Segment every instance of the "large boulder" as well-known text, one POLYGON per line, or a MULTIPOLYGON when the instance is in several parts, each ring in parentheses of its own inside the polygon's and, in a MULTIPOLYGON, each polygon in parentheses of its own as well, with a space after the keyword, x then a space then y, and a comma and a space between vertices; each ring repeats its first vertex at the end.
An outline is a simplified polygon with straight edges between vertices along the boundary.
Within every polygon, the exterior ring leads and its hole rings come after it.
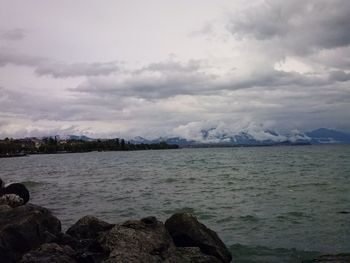
POLYGON ((43 244, 37 249, 29 252, 24 255, 21 260, 20 263, 77 263, 76 259, 76 253, 71 247, 64 245, 59 245, 55 243, 47 243, 43 244))
POLYGON ((91 216, 87 216, 82 218, 64 233, 61 232, 61 223, 48 209, 34 205, 29 204, 13 208, 7 205, 0 205, 0 262, 11 263, 15 262, 28 263, 77 263, 98 263, 102 262, 107 263, 123 262, 174 263, 178 262, 191 263, 212 263, 229 262, 230 254, 226 255, 225 246, 214 232, 207 228, 190 215, 174 215, 167 222, 167 227, 154 217, 149 217, 138 220, 130 220, 118 225, 113 225, 91 216))
POLYGON ((176 246, 181 247, 199 247, 202 252, 208 255, 214 256, 223 262, 231 262, 232 258, 232 255, 216 233, 202 224, 192 215, 188 213, 177 213, 172 216, 165 222, 165 226, 168 231, 173 239, 176 246))
POLYGON ((110 253, 109 258, 106 262, 162 262, 162 256, 163 252, 167 251, 169 247, 174 247, 173 241, 165 228, 163 223, 159 221, 154 217, 149 217, 139 220, 130 220, 120 225, 117 225, 99 239, 101 246, 110 253))
POLYGON ((110 224, 97 218, 93 216, 84 216, 84 217, 80 219, 66 231, 67 234, 78 239, 93 239, 97 238, 98 234, 101 232, 109 230, 114 227, 114 224, 110 224))
POLYGON ((162 222, 158 221, 155 217, 149 217, 139 220, 130 220, 114 227, 109 231, 99 237, 99 242, 105 251, 109 253, 108 258, 103 263, 115 263, 119 262, 136 263, 140 262, 155 263, 175 263, 179 262, 188 263, 219 263, 223 261, 215 256, 204 254, 199 247, 176 247, 171 237, 162 222))
POLYGON ((65 244, 69 245, 74 248, 77 253, 77 257, 80 262, 99 262, 107 257, 108 253, 103 249, 97 240, 98 236, 109 230, 115 226, 114 224, 110 224, 97 218, 93 216, 85 216, 80 219, 72 226, 61 237, 58 242, 61 244, 65 244))
POLYGON ((104 249, 109 252, 109 259, 105 261, 109 263, 116 262, 163 262, 163 255, 170 247, 174 247, 172 239, 166 230, 163 223, 159 221, 154 217, 150 217, 139 220, 130 220, 120 225, 117 225, 108 232, 99 238, 99 242, 104 249))
POLYGON ((61 230, 61 223, 48 209, 34 205, 29 204, 12 208, 6 205, 0 206, 0 257, 3 262, 14 262, 19 260, 24 253, 32 249, 34 249, 56 236, 61 230))

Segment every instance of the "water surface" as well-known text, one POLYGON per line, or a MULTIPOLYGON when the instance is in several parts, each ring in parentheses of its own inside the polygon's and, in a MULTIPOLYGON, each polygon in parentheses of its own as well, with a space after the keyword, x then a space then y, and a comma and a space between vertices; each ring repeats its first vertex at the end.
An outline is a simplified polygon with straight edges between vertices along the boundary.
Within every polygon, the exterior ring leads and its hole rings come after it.
POLYGON ((47 155, 33 155, 29 157, 0 159, 0 175, 4 180, 25 182, 32 193, 32 202, 50 208, 61 220, 65 228, 84 215, 92 214, 111 222, 120 222, 132 218, 138 219, 145 216, 155 215, 163 221, 176 211, 187 211, 193 213, 204 223, 216 231, 230 248, 238 262, 298 262, 302 259, 310 258, 320 253, 331 253, 350 252, 350 199, 350 146, 305 146, 291 147, 278 147, 224 148, 165 150, 159 151, 112 152, 100 152, 47 155))

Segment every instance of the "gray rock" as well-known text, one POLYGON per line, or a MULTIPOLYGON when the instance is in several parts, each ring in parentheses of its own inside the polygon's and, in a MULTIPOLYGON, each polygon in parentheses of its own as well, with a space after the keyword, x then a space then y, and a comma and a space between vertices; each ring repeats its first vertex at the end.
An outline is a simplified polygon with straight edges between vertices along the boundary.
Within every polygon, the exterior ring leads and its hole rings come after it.
POLYGON ((115 251, 112 256, 110 256, 107 260, 101 262, 104 263, 162 263, 164 262, 161 257, 155 255, 151 255, 147 253, 143 252, 139 252, 131 251, 128 253, 123 252, 125 251, 115 251))
POLYGON ((177 262, 186 263, 219 263, 222 261, 217 258, 213 256, 207 255, 202 252, 201 252, 200 248, 196 247, 177 247, 169 250, 165 257, 164 263, 179 263, 177 262))
POLYGON ((32 249, 36 248, 43 243, 50 239, 61 231, 61 223, 48 209, 38 206, 29 204, 12 208, 8 206, 0 206, 0 257, 3 262, 14 262, 20 259, 22 255, 32 249))
POLYGON ((101 246, 107 251, 109 251, 109 259, 104 262, 114 262, 163 262, 162 258, 164 253, 171 247, 174 247, 173 241, 164 226, 164 224, 153 217, 149 217, 141 220, 130 220, 120 225, 117 225, 99 239, 101 246))
POLYGON ((167 221, 168 226, 180 247, 175 246, 173 239, 164 225, 154 217, 149 217, 138 220, 130 220, 118 225, 113 225, 91 216, 83 217, 64 233, 61 232, 61 225, 59 220, 51 214, 48 209, 29 204, 13 208, 7 205, 0 205, 0 262, 43 263, 98 263, 102 262, 107 263, 121 262, 172 263, 180 262, 189 263, 211 263, 228 262, 222 260, 224 253, 221 241, 214 232, 204 226, 190 216, 186 215, 179 216, 181 220, 175 215, 167 221), (185 246, 180 242, 184 234, 188 235, 185 246), (182 236, 173 231, 178 226, 182 236), (193 238, 192 242, 188 242, 189 237, 193 238), (172 223, 173 218, 177 219, 172 223))
POLYGON ((109 230, 115 226, 114 224, 110 224, 95 217, 91 216, 85 216, 80 219, 72 226, 66 231, 66 234, 62 235, 60 242, 67 244, 71 244, 71 247, 75 249, 77 253, 77 257, 80 262, 100 262, 108 256, 109 252, 105 251, 97 240, 98 236, 109 230))
POLYGON ((48 243, 50 242, 59 244, 60 245, 67 245, 74 249, 80 246, 80 244, 79 240, 65 233, 59 232, 52 241, 48 241, 48 243))
POLYGON ((107 263, 125 262, 136 263, 142 262, 149 263, 158 263, 162 262, 169 263, 219 263, 223 261, 213 256, 204 254, 198 247, 177 247, 175 246, 171 237, 162 222, 158 221, 155 217, 148 217, 140 220, 130 220, 120 225, 117 225, 99 238, 99 242, 104 249, 109 252, 109 258, 102 262, 107 263))
POLYGON ((78 239, 93 239, 97 238, 98 234, 101 232, 109 230, 113 228, 114 224, 110 224, 95 217, 91 216, 84 216, 84 217, 80 219, 72 226, 66 231, 67 234, 78 239))
POLYGON ((202 252, 208 255, 214 256, 222 261, 220 262, 230 262, 232 259, 232 255, 216 233, 208 228, 204 225, 199 222, 195 217, 188 213, 177 213, 170 217, 165 223, 165 227, 169 232, 173 239, 176 246, 181 247, 199 247, 202 252))
POLYGON ((61 246, 55 243, 46 243, 41 245, 38 249, 31 251, 24 255, 21 260, 20 263, 78 263, 75 259, 75 252, 71 247, 67 246, 61 246))

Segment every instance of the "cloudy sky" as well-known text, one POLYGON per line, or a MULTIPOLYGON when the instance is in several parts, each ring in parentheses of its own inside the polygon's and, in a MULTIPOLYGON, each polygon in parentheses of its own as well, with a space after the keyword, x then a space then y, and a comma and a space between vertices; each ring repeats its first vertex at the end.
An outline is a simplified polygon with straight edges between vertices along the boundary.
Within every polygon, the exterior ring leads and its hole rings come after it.
POLYGON ((234 134, 240 131, 273 129, 283 133, 292 130, 306 131, 321 127, 333 128, 350 132, 350 0, 257 0, 253 1, 237 0, 177 0, 122 1, 118 0, 51 0, 0 0, 0 137, 84 134, 93 137, 132 137, 137 135, 152 138, 160 136, 181 136, 189 138, 196 137, 201 129, 212 128, 234 134))

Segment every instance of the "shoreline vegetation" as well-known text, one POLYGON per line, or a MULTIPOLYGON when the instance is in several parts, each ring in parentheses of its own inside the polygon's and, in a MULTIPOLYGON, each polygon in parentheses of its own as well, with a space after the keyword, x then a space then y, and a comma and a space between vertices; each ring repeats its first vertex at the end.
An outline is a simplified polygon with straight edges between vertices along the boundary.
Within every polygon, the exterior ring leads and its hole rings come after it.
POLYGON ((297 146, 312 145, 309 143, 289 143, 289 142, 274 144, 234 144, 215 143, 211 144, 205 143, 179 145, 163 141, 159 142, 145 143, 132 143, 123 139, 118 138, 112 139, 95 139, 91 140, 75 139, 67 139, 61 140, 58 135, 54 137, 47 137, 40 139, 35 137, 19 139, 6 138, 0 141, 0 158, 22 157, 34 154, 55 154, 78 153, 91 152, 96 151, 100 152, 111 151, 127 151, 150 150, 160 150, 186 148, 214 148, 218 147, 222 148, 233 147, 260 147, 283 146, 297 146))
POLYGON ((134 144, 120 138, 90 141, 76 140, 60 140, 54 137, 49 137, 42 139, 33 138, 17 139, 11 139, 7 138, 3 140, 0 140, 0 158, 13 157, 22 157, 31 154, 50 154, 73 153, 77 153, 97 151, 101 152, 104 151, 125 151, 148 150, 179 149, 179 146, 175 144, 169 144, 165 142, 162 142, 150 144, 134 144))

